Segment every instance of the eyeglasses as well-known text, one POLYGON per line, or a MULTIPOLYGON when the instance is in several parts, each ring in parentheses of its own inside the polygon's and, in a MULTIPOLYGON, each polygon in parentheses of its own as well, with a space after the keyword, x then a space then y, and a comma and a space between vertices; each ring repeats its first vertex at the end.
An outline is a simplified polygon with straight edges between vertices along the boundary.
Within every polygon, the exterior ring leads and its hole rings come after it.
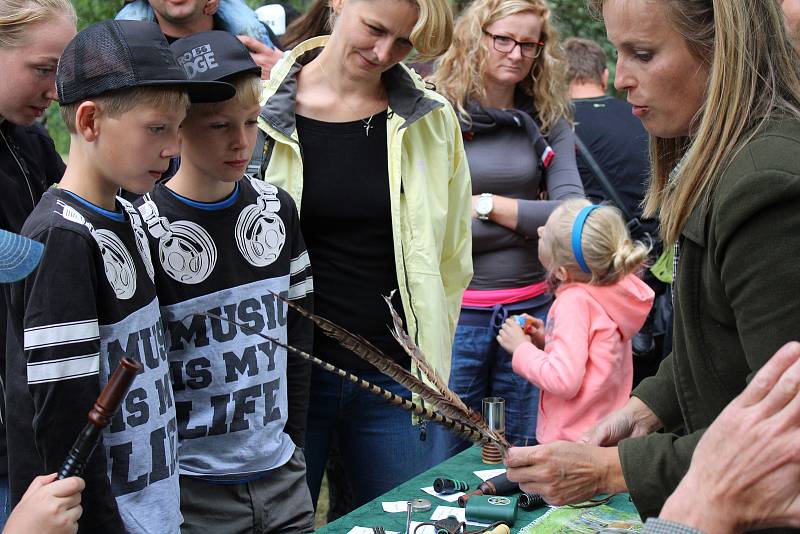
POLYGON ((521 55, 527 58, 537 58, 540 54, 545 43, 543 41, 527 42, 521 42, 507 36, 493 34, 483 29, 483 33, 493 39, 493 45, 495 50, 505 53, 511 53, 518 44, 521 55))

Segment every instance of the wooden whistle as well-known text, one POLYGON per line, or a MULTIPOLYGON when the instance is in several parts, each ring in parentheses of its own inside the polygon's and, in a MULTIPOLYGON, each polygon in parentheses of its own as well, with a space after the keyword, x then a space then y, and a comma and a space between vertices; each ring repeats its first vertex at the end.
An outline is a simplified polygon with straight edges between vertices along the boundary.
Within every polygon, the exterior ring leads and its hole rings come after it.
POLYGON ((476 490, 461 496, 457 499, 460 507, 465 507, 470 497, 482 495, 510 495, 519 491, 519 484, 508 480, 506 473, 502 473, 484 482, 477 486, 476 490))
POLYGON ((88 413, 88 421, 71 448, 66 458, 58 472, 58 479, 81 475, 98 442, 104 428, 108 425, 131 386, 135 378, 142 368, 141 364, 124 356, 88 413))

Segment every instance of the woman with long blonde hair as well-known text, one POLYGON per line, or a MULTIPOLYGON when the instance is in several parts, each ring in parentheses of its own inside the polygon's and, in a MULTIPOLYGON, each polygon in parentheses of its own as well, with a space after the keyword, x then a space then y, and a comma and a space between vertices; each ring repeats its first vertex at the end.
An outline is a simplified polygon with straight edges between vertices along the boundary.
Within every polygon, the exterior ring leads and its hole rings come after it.
MULTIPOLYGON (((454 345, 450 387, 474 409, 479 409, 483 396, 503 396, 506 404, 506 435, 512 443, 520 445, 536 441, 537 388, 512 372, 511 355, 496 343, 496 334, 508 315, 526 313, 544 320, 552 301, 546 280, 546 271, 537 258, 538 229, 563 199, 584 194, 576 164, 566 70, 547 0, 474 0, 455 23, 453 44, 437 63, 430 80, 458 111, 472 180, 473 206, 472 224, 474 277, 463 299, 454 345), (547 191, 550 200, 539 200, 542 191, 547 191)), ((445 459, 468 445, 438 428, 434 432, 438 459, 445 459)))
MULTIPOLYGON (((382 295, 390 295, 407 328, 432 365, 445 378, 449 373, 452 341, 461 295, 471 276, 469 176, 456 114, 444 98, 427 88, 425 82, 400 62, 415 48, 425 58, 434 58, 450 47, 453 17, 447 0, 331 0, 331 35, 314 37, 295 46, 273 70, 264 88, 259 126, 267 136, 263 179, 286 189, 298 204, 302 229, 314 275, 313 286, 315 312, 364 337, 399 364, 417 373, 409 358, 387 329, 392 320, 382 295)), ((330 445, 338 443, 345 477, 354 493, 354 505, 360 506, 431 466, 430 440, 423 441, 425 426, 413 424, 410 415, 324 370, 312 370, 305 445, 307 476, 313 500, 317 499, 330 445)), ((318 330, 314 334, 314 355, 407 398, 411 393, 318 330)))
MULTIPOLYGON (((56 67, 63 50, 75 33, 77 17, 69 0, 4 0, 0 5, 0 100, 0 202, 0 229, 17 233, 47 188, 61 178, 65 168, 52 140, 37 121, 56 98, 55 75, 56 67)), ((5 428, 5 405, 0 420, 0 530, 5 522, 9 503, 5 428)), ((4 296, 0 296, 0 353, 4 354, 6 334, 6 304, 4 296)))
MULTIPOLYGON (((590 3, 603 15, 610 40, 618 50, 615 84, 627 97, 650 136, 652 174, 644 215, 660 217, 663 243, 675 245, 674 303, 675 309, 673 353, 663 362, 657 375, 641 382, 626 405, 590 430, 580 444, 562 443, 515 451, 508 456, 509 478, 523 482, 524 489, 542 492, 553 505, 579 501, 596 493, 628 491, 642 516, 656 515, 685 472, 701 434, 781 345, 796 338, 800 317, 800 274, 795 259, 800 243, 800 91, 800 60, 785 30, 779 1, 731 2, 727 0, 594 0, 590 3), (574 476, 564 478, 564 468, 574 476)), ((709 480, 705 493, 713 495, 725 479, 709 480)))

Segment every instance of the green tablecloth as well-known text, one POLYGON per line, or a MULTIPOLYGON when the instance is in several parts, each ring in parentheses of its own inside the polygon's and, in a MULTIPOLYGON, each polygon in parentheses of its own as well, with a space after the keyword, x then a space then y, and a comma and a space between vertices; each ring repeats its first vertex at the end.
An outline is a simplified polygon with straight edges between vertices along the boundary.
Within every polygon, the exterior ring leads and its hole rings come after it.
MULTIPOLYGON (((466 481, 472 491, 481 481, 473 471, 504 467, 500 465, 482 464, 480 447, 474 446, 425 472, 337 520, 321 528, 316 532, 331 534, 345 534, 355 526, 367 527, 382 526, 387 530, 404 533, 406 513, 387 513, 383 511, 381 503, 385 501, 405 501, 416 498, 430 499, 432 506, 431 512, 413 513, 413 521, 427 521, 437 506, 458 506, 457 503, 450 503, 423 492, 420 488, 432 486, 434 479, 438 477, 448 477, 466 481)), ((514 534, 547 511, 547 507, 528 512, 519 509, 516 523, 510 531, 514 534)), ((615 495, 608 505, 619 510, 636 512, 627 494, 615 495)))

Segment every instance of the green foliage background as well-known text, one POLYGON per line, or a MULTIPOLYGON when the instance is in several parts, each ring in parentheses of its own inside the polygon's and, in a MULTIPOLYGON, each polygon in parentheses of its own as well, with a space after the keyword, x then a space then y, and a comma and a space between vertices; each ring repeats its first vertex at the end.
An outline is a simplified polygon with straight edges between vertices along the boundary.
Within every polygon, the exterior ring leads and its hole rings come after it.
MULTIPOLYGON (((548 0, 555 15, 556 24, 560 31, 561 37, 578 36, 594 39, 602 44, 609 58, 614 58, 613 49, 607 41, 605 35, 605 31, 602 22, 593 19, 587 10, 585 0, 548 0)), ((96 22, 114 17, 123 4, 123 0, 72 0, 77 12, 79 20, 79 29, 96 22)), ((53 104, 47 112, 47 125, 50 132, 60 153, 67 154, 69 146, 69 136, 57 111, 57 104, 53 104)), ((285 0, 302 12, 314 0, 285 0)), ((245 0, 247 4, 254 8, 274 1, 250 0, 245 0)), ((457 11, 467 4, 468 0, 454 0, 454 6, 457 11)), ((609 63, 609 67, 612 71, 613 80, 613 63, 609 63)))

